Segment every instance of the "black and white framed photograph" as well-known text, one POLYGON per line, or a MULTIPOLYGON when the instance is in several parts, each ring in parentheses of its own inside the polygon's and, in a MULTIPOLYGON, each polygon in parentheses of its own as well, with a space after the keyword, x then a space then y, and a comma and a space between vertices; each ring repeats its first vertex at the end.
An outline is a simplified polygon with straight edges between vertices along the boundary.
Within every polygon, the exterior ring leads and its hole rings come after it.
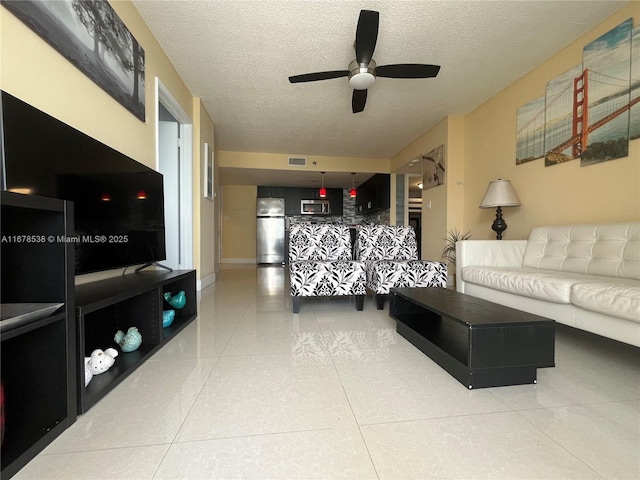
POLYGON ((68 0, 46 1, 20 0, 1 0, 2 4, 12 13, 81 71, 139 119, 145 122, 145 54, 141 46, 106 0, 68 0))
POLYGON ((204 164, 203 168, 204 188, 204 197, 213 200, 214 196, 214 181, 213 177, 214 167, 214 152, 212 148, 210 148, 208 143, 204 143, 204 164))
POLYGON ((440 145, 428 153, 422 155, 423 164, 423 190, 429 189, 446 183, 446 165, 444 153, 444 145, 440 145))

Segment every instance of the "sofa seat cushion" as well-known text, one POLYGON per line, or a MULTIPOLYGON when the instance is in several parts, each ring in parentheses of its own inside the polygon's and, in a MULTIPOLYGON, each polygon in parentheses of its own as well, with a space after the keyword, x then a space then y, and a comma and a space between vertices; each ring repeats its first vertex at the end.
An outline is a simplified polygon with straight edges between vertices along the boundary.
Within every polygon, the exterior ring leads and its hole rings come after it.
POLYGON ((298 261, 290 264, 290 279, 292 296, 321 296, 344 295, 366 295, 366 275, 364 266, 361 262, 346 260, 323 261, 319 260, 307 260, 305 261, 298 261))
POLYGON ((571 302, 577 306, 592 311, 633 321, 640 323, 640 281, 629 279, 610 278, 611 281, 604 281, 605 277, 601 277, 603 281, 597 282, 590 282, 574 284, 571 290, 571 302))
POLYGON ((447 277, 447 271, 445 263, 419 260, 377 260, 373 261, 364 261, 367 273, 367 286, 377 294, 388 294, 390 289, 394 287, 446 287, 447 277))
POLYGON ((515 294, 552 302, 571 304, 571 288, 575 283, 597 281, 602 278, 601 276, 524 267, 499 267, 477 266, 467 266, 462 268, 462 277, 463 281, 515 294))

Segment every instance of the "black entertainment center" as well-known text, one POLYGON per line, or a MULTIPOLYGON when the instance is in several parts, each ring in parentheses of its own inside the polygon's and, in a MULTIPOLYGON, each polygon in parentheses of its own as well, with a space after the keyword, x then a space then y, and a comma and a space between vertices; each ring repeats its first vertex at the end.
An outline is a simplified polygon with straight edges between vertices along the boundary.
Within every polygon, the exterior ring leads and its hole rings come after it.
POLYGON ((1 379, 2 446, 0 479, 10 478, 76 420, 77 414, 85 413, 197 316, 196 275, 194 270, 174 271, 146 269, 125 274, 121 271, 110 278, 75 285, 75 275, 139 265, 152 265, 165 259, 165 241, 163 180, 161 174, 4 92, 0 92, 0 185, 2 190, 1 242, 2 279, 0 294, 3 310, 0 332, 2 347, 1 379), (115 363, 108 371, 94 376, 85 388, 84 360, 93 350, 110 348, 119 350, 115 363), (142 335, 142 344, 133 352, 123 352, 114 342, 116 330, 124 330, 136 326, 142 335), (171 308, 163 298, 166 293, 177 294, 180 290, 186 292, 186 304, 176 312, 172 325, 163 329, 163 311, 171 308), (4 314, 20 307, 19 315, 4 314))

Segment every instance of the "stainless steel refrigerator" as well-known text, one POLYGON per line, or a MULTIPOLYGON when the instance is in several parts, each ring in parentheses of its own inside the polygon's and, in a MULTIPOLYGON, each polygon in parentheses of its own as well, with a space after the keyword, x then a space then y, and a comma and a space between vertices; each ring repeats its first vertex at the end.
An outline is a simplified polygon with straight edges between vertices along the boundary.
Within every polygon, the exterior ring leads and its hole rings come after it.
POLYGON ((257 264, 283 264, 285 261, 285 198, 257 198, 256 206, 257 218, 257 264))

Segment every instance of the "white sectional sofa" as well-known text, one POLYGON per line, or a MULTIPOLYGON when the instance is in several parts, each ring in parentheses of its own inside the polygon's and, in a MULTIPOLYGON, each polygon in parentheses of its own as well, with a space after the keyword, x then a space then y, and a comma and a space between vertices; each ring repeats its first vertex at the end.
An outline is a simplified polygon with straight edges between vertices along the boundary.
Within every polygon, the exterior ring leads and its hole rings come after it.
POLYGON ((494 240, 470 240, 458 242, 456 248, 457 291, 545 317, 570 326, 640 347, 640 221, 611 224, 573 225, 534 227, 527 240, 516 241, 494 240))

